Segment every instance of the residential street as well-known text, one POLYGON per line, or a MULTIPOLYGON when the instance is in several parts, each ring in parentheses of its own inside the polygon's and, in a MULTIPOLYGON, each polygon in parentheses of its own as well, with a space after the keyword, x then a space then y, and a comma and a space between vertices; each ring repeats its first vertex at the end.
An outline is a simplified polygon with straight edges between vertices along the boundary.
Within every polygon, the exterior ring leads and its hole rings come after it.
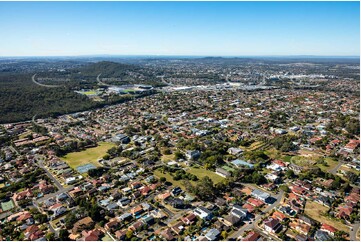
POLYGON ((59 191, 63 189, 63 187, 55 177, 50 173, 46 167, 45 168, 43 164, 44 158, 45 157, 41 157, 37 155, 38 156, 35 156, 36 161, 37 161, 36 165, 44 170, 45 170, 46 173, 49 178, 53 181, 55 185, 58 189, 59 191))
MULTIPOLYGON (((259 222, 262 217, 261 215, 257 215, 252 223, 253 224, 247 224, 242 227, 237 231, 230 236, 228 237, 231 238, 236 239, 244 233, 245 231, 255 229, 255 225, 259 222)), ((276 201, 265 209, 264 208, 263 212, 266 213, 270 211, 280 204, 281 201, 284 193, 284 191, 280 191, 275 198, 276 198, 276 201)))
POLYGON ((358 223, 353 224, 352 229, 350 232, 350 240, 353 241, 358 241, 356 237, 358 229, 359 231, 360 229, 360 222, 356 222, 358 223))

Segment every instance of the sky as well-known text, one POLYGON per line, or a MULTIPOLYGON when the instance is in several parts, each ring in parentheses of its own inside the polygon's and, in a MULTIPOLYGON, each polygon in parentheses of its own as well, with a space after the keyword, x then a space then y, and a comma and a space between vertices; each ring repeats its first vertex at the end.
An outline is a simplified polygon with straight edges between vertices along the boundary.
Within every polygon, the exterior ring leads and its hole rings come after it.
POLYGON ((209 56, 259 56, 284 55, 360 56, 360 2, 354 2, 0 2, 0 56, 61 56, 94 55, 182 55, 209 56))

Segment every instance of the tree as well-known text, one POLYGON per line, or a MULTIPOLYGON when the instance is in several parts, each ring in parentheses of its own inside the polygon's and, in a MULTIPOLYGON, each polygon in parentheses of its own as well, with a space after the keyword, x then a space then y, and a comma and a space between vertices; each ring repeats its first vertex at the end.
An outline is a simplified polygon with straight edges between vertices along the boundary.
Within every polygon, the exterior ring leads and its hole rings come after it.
POLYGON ((293 171, 289 169, 289 170, 286 171, 285 176, 288 178, 293 178, 295 175, 293 171))
POLYGON ((163 155, 168 155, 172 154, 172 151, 168 148, 166 149, 165 149, 163 153, 165 154, 163 155))
POLYGON ((195 188, 196 195, 202 200, 209 201, 210 201, 213 199, 217 192, 217 190, 214 185, 212 180, 207 176, 205 176, 198 182, 195 188))
POLYGON ((280 185, 279 188, 284 191, 284 192, 289 193, 290 191, 289 187, 286 185, 280 185))
POLYGON ((132 238, 134 233, 133 230, 129 230, 131 229, 127 230, 126 234, 126 238, 129 239, 131 239, 132 238))
POLYGON ((226 232, 225 230, 221 232, 221 236, 224 241, 228 236, 227 230, 226 232))
POLYGON ((185 158, 183 154, 179 151, 176 151, 174 154, 176 160, 180 159, 184 159, 185 158))
POLYGON ((47 233, 45 237, 48 241, 54 241, 55 239, 55 234, 51 232, 49 233, 47 233))
POLYGON ((160 182, 164 183, 165 181, 166 183, 166 178, 164 177, 160 177, 160 182))
POLYGON ((59 239, 63 241, 65 241, 69 240, 69 234, 68 230, 64 229, 61 229, 59 232, 59 239))
POLYGON ((73 213, 68 213, 65 218, 65 220, 64 218, 66 228, 68 229, 72 228, 72 227, 74 224, 78 219, 77 219, 75 214, 73 213))

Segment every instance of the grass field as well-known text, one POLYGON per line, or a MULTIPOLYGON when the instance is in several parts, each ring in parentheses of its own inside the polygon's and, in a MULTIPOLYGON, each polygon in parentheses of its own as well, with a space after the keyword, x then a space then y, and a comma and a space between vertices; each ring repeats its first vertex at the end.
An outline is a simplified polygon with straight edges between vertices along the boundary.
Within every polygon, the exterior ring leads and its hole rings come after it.
POLYGON ((87 91, 83 93, 86 95, 95 95, 98 93, 94 90, 90 90, 92 91, 87 91))
MULTIPOLYGON (((216 174, 215 172, 207 170, 203 168, 196 168, 191 167, 185 171, 187 172, 195 175, 199 178, 197 179, 202 179, 203 177, 208 176, 214 183, 218 183, 224 180, 224 178, 216 174)), ((158 178, 163 177, 165 177, 167 181, 172 183, 174 186, 178 186, 185 190, 185 188, 183 184, 182 183, 183 180, 177 180, 179 181, 174 180, 170 173, 166 172, 164 174, 158 169, 154 171, 154 175, 158 177, 158 178)), ((189 181, 192 182, 190 183, 194 185, 197 183, 193 181, 189 181)))
POLYGON ((101 166, 101 165, 97 160, 103 157, 110 148, 115 147, 115 144, 111 143, 103 142, 99 142, 97 147, 90 148, 83 151, 70 153, 63 157, 62 156, 62 160, 66 161, 70 167, 75 169, 76 167, 87 164, 91 163, 97 167, 101 166))
POLYGON ((206 176, 208 176, 214 183, 218 183, 224 180, 224 178, 216 174, 215 172, 211 171, 201 168, 195 168, 191 167, 186 171, 188 172, 195 175, 200 179, 206 176))
POLYGON ((317 164, 317 165, 322 171, 326 172, 332 169, 337 166, 338 162, 339 161, 336 161, 331 158, 325 158, 324 160, 326 161, 327 165, 328 166, 326 166, 322 164, 317 164))
POLYGON ((314 167, 314 163, 316 162, 311 159, 307 157, 299 156, 294 156, 290 159, 291 163, 296 164, 296 165, 310 168, 314 167))
POLYGON ((322 213, 327 212, 328 208, 320 204, 313 202, 307 201, 306 203, 305 210, 305 214, 317 221, 321 223, 325 223, 345 232, 349 233, 350 230, 349 227, 342 223, 333 219, 322 215, 322 213))
MULTIPOLYGON (((165 172, 164 174, 160 172, 161 171, 157 169, 157 170, 154 171, 154 175, 159 178, 161 177, 165 177, 167 181, 172 183, 174 186, 178 186, 183 190, 185 190, 185 188, 182 183, 182 180, 175 181, 171 175, 169 173, 165 172)), ((193 181, 192 183, 194 184, 193 181)))

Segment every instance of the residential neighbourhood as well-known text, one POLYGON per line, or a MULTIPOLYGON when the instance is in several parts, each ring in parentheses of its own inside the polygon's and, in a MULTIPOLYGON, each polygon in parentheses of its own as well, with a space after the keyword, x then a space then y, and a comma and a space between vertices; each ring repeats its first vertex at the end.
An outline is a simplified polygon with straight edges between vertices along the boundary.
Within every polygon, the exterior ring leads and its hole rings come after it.
POLYGON ((277 89, 246 91, 235 88, 205 89, 196 88, 192 90, 171 91, 163 92, 124 103, 99 109, 26 122, 6 124, 1 127, 1 134, 6 142, 1 143, 0 175, 1 197, 1 240, 131 240, 240 240, 244 241, 267 240, 359 240, 360 193, 359 182, 360 166, 359 115, 359 100, 344 92, 294 89, 277 89))

